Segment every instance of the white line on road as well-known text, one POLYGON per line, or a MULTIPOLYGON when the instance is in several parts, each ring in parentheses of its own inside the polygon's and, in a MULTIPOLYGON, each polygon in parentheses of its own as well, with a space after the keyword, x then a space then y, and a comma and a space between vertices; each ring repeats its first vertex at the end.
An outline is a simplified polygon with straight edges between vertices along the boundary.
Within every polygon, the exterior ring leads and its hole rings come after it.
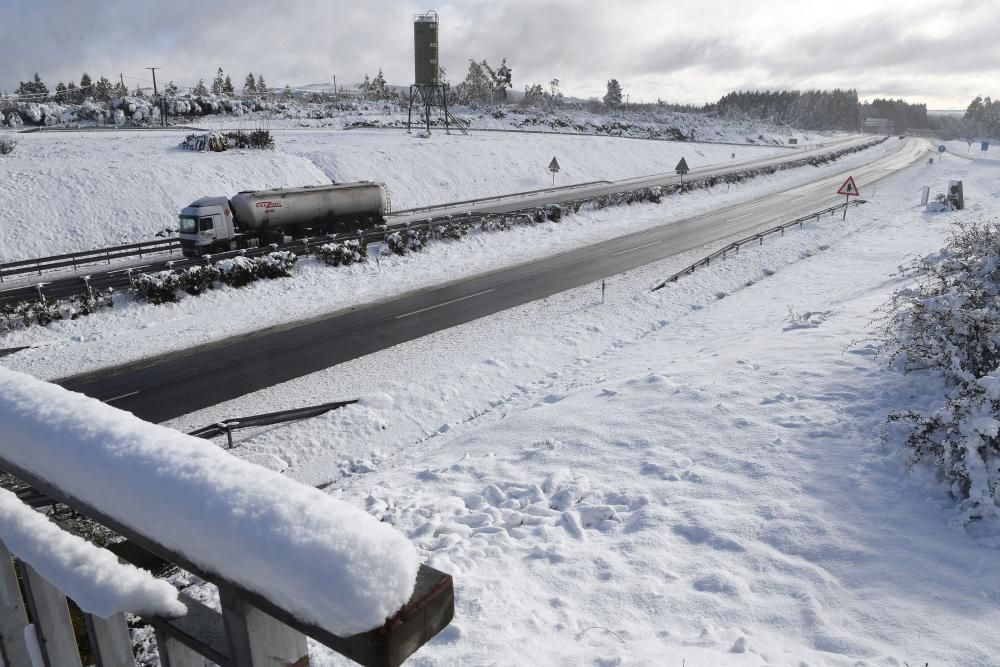
POLYGON ((399 319, 407 317, 454 303, 490 293, 495 291, 495 289, 490 289, 479 292, 441 303, 404 314, 396 316, 395 319, 399 319))
POLYGON ((107 403, 139 394, 141 392, 138 390, 131 392, 110 398, 103 401, 103 402, 107 403))
POLYGON ((613 253, 612 257, 613 256, 624 254, 647 247, 652 246, 658 244, 662 242, 662 241, 656 241, 635 247, 617 252, 613 253))

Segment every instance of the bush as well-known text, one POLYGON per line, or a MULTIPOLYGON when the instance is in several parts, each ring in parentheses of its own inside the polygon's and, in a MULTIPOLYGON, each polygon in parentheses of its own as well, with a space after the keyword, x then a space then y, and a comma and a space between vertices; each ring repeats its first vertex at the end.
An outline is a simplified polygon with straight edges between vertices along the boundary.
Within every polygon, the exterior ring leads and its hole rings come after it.
POLYGON ((221 279, 221 273, 219 269, 211 265, 204 265, 200 266, 193 266, 183 271, 180 275, 181 288, 190 295, 198 295, 214 287, 215 283, 221 279))
POLYGON ((167 270, 149 274, 144 273, 139 275, 134 282, 134 290, 137 299, 155 304, 178 302, 177 292, 181 287, 181 277, 172 271, 167 270))
POLYGON ((348 266, 356 262, 362 261, 365 257, 361 250, 360 242, 356 240, 350 240, 343 243, 334 243, 321 245, 315 250, 315 254, 327 264, 333 266, 348 266))
POLYGON ((189 150, 201 152, 207 151, 216 152, 222 152, 231 148, 236 149, 274 149, 274 142, 269 130, 257 130, 249 132, 240 131, 226 132, 213 132, 205 134, 189 134, 179 147, 189 150))
POLYGON ((1000 363, 1000 222, 961 224, 940 252, 920 261, 917 269, 920 280, 916 286, 897 291, 888 305, 878 330, 892 361, 901 364, 906 371, 932 369, 942 373, 950 388, 940 407, 925 414, 910 409, 890 413, 888 422, 906 426, 905 446, 911 451, 911 463, 926 462, 935 467, 949 484, 952 496, 959 501, 966 521, 1000 516, 1000 363))
POLYGON ((0 137, 0 155, 7 155, 13 152, 16 146, 16 142, 6 137, 0 137))
POLYGON ((290 272, 298 260, 298 256, 291 252, 287 251, 277 251, 255 259, 258 269, 258 276, 263 279, 273 279, 291 276, 290 272))
POLYGON ((253 259, 243 256, 237 256, 232 258, 223 260, 217 263, 217 267, 221 273, 221 279, 223 283, 232 287, 242 287, 255 281, 258 279, 259 266, 253 259))

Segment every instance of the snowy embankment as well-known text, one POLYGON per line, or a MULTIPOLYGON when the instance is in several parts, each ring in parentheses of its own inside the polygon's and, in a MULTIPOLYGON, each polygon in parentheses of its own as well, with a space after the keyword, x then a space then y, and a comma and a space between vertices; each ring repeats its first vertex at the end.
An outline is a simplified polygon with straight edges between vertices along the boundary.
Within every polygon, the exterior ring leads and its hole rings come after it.
MULTIPOLYGON (((301 619, 346 637, 378 626, 409 600, 419 565, 414 547, 401 534, 351 505, 236 458, 193 437, 150 424, 100 402, 15 372, 0 368, 0 422, 3 426, 3 457, 16 466, 42 479, 132 530, 179 553, 198 566, 261 595, 301 619)), ((31 563, 39 545, 26 538, 12 542, 11 549, 28 548, 31 563)), ((3 539, 18 535, 0 521, 3 539)), ((1 517, 11 516, 5 502, 1 517)), ((63 540, 48 545, 57 550, 63 540)))
POLYGON ((116 297, 116 306, 91 316, 15 331, 0 337, 0 347, 38 346, 0 360, 1 364, 45 378, 54 378, 102 368, 299 320, 310 318, 415 290, 535 260, 625 234, 681 220, 692 215, 804 184, 872 161, 897 148, 895 144, 886 144, 848 156, 828 165, 784 171, 731 187, 723 186, 665 198, 662 205, 646 204, 586 211, 565 218, 560 222, 468 236, 459 241, 432 243, 421 253, 334 269, 313 258, 300 260, 291 279, 257 283, 239 290, 213 290, 195 298, 182 294, 180 303, 161 306, 137 303, 122 295, 116 297))
POLYGON ((68 596, 84 611, 105 618, 124 612, 170 616, 184 615, 186 608, 178 599, 177 592, 171 585, 132 565, 120 562, 115 555, 63 530, 40 513, 21 502, 14 493, 0 488, 0 541, 18 558, 29 564, 47 580, 68 596))
MULTIPOLYGON (((257 435, 232 450, 247 458, 281 457, 291 465, 289 474, 345 498, 363 497, 368 512, 406 532, 433 566, 456 575, 456 621, 419 653, 423 664, 481 663, 715 665, 993 665, 1000 652, 1000 575, 994 566, 1000 541, 992 524, 965 526, 945 487, 919 467, 908 473, 903 454, 883 449, 878 437, 888 411, 939 391, 887 368, 876 347, 864 342, 873 313, 906 278, 897 269, 942 245, 953 219, 997 216, 1000 194, 993 169, 957 160, 933 171, 921 165, 879 184, 877 196, 841 221, 822 222, 767 241, 651 295, 647 287, 692 259, 677 257, 609 280, 605 304, 598 286, 577 289, 350 362, 175 421, 178 428, 337 398, 363 396, 356 406, 257 435), (921 184, 940 190, 949 178, 965 179, 967 211, 929 216, 916 206, 921 184)), ((315 665, 342 664, 316 649, 315 665)))
POLYGON ((438 135, 423 140, 400 131, 317 131, 275 131, 276 151, 228 151, 224 153, 195 153, 177 148, 185 133, 164 131, 75 133, 69 132, 18 135, 17 153, 0 160, 0 206, 6 224, 0 225, 0 262, 59 254, 154 238, 155 233, 175 226, 180 209, 202 196, 230 196, 245 190, 364 180, 385 181, 396 209, 540 188, 552 185, 547 164, 556 155, 563 168, 556 180, 561 185, 598 180, 612 180, 671 171, 682 155, 693 168, 730 160, 734 151, 740 160, 787 152, 784 148, 735 147, 607 138, 528 135, 438 135))

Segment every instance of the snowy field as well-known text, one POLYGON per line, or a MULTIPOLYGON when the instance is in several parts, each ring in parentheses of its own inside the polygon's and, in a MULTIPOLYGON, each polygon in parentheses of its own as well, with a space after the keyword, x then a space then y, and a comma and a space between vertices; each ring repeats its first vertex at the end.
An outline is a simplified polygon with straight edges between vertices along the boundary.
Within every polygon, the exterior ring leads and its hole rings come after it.
MULTIPOLYGON (((249 460, 284 459, 291 475, 358 505, 402 530, 417 544, 428 563, 455 575, 457 608, 454 624, 411 659, 414 665, 482 664, 803 665, 995 665, 1000 651, 1000 578, 995 567, 1000 534, 992 524, 970 531, 954 522, 958 511, 939 484, 919 470, 909 476, 898 454, 883 448, 876 437, 888 409, 908 405, 938 387, 915 387, 912 378, 888 369, 866 337, 874 310, 905 282, 898 268, 941 246, 952 220, 994 217, 1000 209, 1000 191, 994 167, 957 160, 932 171, 921 165, 883 182, 872 202, 852 211, 847 221, 809 225, 650 294, 648 286, 689 259, 677 257, 612 279, 605 304, 596 286, 572 291, 424 338, 177 420, 176 427, 200 426, 227 417, 361 395, 360 405, 249 437, 233 452, 249 460), (916 206, 921 184, 943 191, 948 178, 964 178, 968 208, 960 213, 929 215, 916 206)), ((342 664, 337 658, 316 656, 318 665, 342 664)))
POLYGON ((562 185, 599 180, 613 180, 671 171, 683 155, 692 169, 716 163, 750 159, 789 151, 778 147, 741 147, 613 138, 500 133, 463 136, 437 133, 424 140, 403 131, 274 130, 276 150, 195 153, 177 148, 186 131, 56 132, 12 135, 19 144, 12 155, 0 157, 0 210, 4 211, 4 224, 0 226, 0 263, 150 239, 163 228, 174 227, 180 209, 201 196, 231 196, 243 190, 365 180, 385 181, 396 209, 550 187, 549 161, 556 155, 562 167, 556 183, 562 185))
MULTIPOLYGON (((195 298, 183 296, 179 303, 159 306, 138 303, 120 295, 114 308, 89 317, 56 322, 47 327, 32 327, 0 336, 0 347, 39 346, 2 359, 3 365, 44 378, 64 377, 79 372, 94 370, 299 320, 311 318, 361 304, 522 263, 647 228, 670 223, 713 208, 744 201, 809 182, 821 176, 840 173, 876 159, 900 146, 891 142, 849 156, 820 168, 808 167, 785 171, 728 188, 724 186, 665 199, 663 205, 640 205, 584 212, 561 221, 499 233, 472 235, 459 242, 434 242, 426 251, 404 257, 386 257, 379 266, 371 263, 333 270, 314 259, 301 260, 291 279, 261 282, 242 289, 219 289, 195 298)), ((566 138, 575 142, 608 141, 617 146, 647 142, 566 138)), ((673 146, 660 142, 661 150, 673 146)), ((840 201, 831 194, 831 205, 840 201)))

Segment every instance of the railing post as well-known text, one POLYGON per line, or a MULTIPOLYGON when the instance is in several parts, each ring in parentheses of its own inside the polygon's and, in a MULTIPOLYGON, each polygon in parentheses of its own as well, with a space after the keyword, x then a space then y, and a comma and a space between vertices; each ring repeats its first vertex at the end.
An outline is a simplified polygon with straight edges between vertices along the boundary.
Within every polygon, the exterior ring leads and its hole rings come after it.
POLYGON ((26 562, 18 561, 27 594, 27 602, 34 624, 40 647, 47 667, 82 667, 66 597, 26 562))
POLYGON ((271 667, 275 665, 288 665, 292 667, 308 667, 309 663, 307 643, 304 635, 276 620, 253 606, 227 587, 219 586, 219 593, 225 629, 234 667, 271 667))
POLYGON ((97 667, 136 667, 136 662, 133 653, 127 622, 123 613, 118 613, 107 619, 90 614, 84 615, 92 652, 95 658, 97 667))
POLYGON ((154 631, 161 667, 205 667, 206 662, 203 657, 177 640, 164 634, 158 630, 154 631))
POLYGON ((30 659, 24 637, 24 628, 28 623, 11 555, 4 544, 0 541, 0 658, 8 665, 30 665, 30 659))

